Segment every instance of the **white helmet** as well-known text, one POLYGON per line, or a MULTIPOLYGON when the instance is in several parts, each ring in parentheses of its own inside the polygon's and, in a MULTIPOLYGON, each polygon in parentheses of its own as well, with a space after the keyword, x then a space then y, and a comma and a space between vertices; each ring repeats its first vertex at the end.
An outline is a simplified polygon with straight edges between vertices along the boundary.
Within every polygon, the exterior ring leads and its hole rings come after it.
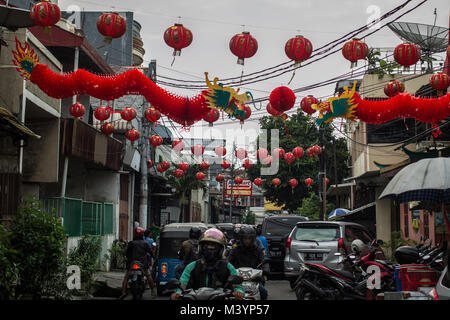
POLYGON ((355 239, 351 244, 351 249, 353 253, 358 255, 362 253, 366 247, 366 246, 363 241, 362 241, 359 239, 355 239))

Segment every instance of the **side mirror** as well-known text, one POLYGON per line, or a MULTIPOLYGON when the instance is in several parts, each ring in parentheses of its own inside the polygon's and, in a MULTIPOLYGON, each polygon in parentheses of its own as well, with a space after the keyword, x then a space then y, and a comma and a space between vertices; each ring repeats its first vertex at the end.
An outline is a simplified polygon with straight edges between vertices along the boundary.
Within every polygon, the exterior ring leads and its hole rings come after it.
POLYGON ((173 280, 169 280, 165 286, 166 289, 171 290, 177 289, 181 287, 181 282, 177 279, 171 279, 173 280))
POLYGON ((382 245, 384 244, 384 241, 380 239, 379 238, 376 242, 377 244, 381 246, 382 245))
POLYGON ((228 279, 227 278, 227 283, 231 285, 238 285, 242 283, 243 282, 243 278, 237 275, 230 275, 228 279))

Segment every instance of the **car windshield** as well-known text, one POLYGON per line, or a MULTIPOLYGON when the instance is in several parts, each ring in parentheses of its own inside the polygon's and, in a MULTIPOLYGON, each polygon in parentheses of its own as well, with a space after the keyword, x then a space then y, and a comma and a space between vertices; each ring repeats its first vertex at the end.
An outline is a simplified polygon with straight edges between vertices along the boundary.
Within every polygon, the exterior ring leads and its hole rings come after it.
POLYGON ((295 226, 297 222, 300 222, 296 219, 293 219, 282 218, 278 219, 271 219, 266 222, 266 224, 265 233, 270 236, 285 236, 285 235, 290 233, 295 226))
POLYGON ((300 241, 305 240, 303 241, 311 240, 320 242, 321 241, 332 241, 340 239, 340 233, 338 227, 328 226, 322 226, 324 227, 316 226, 302 226, 297 228, 294 235, 294 239, 300 241))
POLYGON ((160 238, 159 242, 160 240, 158 251, 158 257, 161 258, 173 258, 178 259, 178 252, 181 248, 182 244, 186 239, 182 238, 160 238))

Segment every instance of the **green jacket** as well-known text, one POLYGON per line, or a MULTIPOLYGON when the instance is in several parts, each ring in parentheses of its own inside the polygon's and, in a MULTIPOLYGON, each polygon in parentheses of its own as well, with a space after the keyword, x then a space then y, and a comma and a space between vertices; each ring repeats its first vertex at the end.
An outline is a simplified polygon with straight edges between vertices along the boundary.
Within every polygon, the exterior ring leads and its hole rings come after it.
MULTIPOLYGON (((180 281, 185 288, 189 282, 191 275, 191 273, 194 269, 196 265, 196 261, 194 261, 187 265, 184 270, 183 274, 181 276, 180 281)), ((232 264, 228 263, 227 267, 230 273, 230 275, 237 275, 237 271, 236 270, 232 264)), ((239 285, 235 287, 234 291, 239 291, 245 294, 245 291, 242 286, 239 285)), ((175 292, 181 294, 183 290, 177 289, 176 288, 175 292)), ((208 278, 209 278, 207 275, 207 282, 209 281, 208 278)))

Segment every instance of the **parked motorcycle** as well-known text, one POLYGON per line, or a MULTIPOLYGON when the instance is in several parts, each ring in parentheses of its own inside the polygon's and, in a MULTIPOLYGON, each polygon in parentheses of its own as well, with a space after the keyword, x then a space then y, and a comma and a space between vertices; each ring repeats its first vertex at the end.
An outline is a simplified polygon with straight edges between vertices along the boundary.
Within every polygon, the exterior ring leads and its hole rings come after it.
POLYGON ((218 300, 224 301, 225 300, 234 300, 233 291, 232 285, 240 285, 243 281, 243 278, 237 275, 231 275, 228 279, 226 284, 224 288, 217 288, 217 289, 206 287, 199 288, 195 290, 193 289, 189 289, 183 290, 182 285, 180 281, 176 279, 170 280, 166 285, 166 289, 171 290, 179 289, 183 291, 182 292, 179 299, 182 300, 195 301, 218 300))
POLYGON ((129 270, 128 285, 132 294, 134 300, 138 300, 142 299, 143 294, 146 288, 147 282, 147 278, 146 274, 139 261, 135 261, 131 263, 131 269, 129 270))

